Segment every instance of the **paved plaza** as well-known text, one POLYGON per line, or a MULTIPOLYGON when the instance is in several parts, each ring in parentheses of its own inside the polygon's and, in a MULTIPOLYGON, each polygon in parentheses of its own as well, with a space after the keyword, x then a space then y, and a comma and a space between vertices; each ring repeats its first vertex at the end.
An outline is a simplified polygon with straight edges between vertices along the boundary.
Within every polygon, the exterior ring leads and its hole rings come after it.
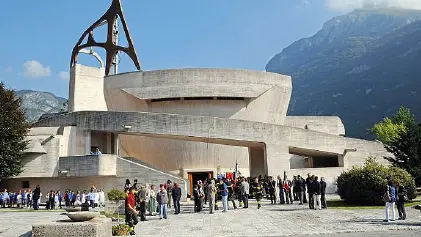
MULTIPOLYGON (((347 210, 331 209, 318 211, 310 210, 304 206, 294 205, 272 205, 266 201, 261 209, 257 210, 256 200, 251 200, 250 208, 246 209, 241 208, 223 213, 219 211, 212 215, 208 214, 206 207, 204 212, 198 213, 193 213, 193 203, 182 204, 182 214, 175 216, 171 210, 167 220, 161 220, 157 217, 148 217, 148 221, 139 223, 135 230, 139 236, 154 236, 158 233, 162 236, 277 236, 296 236, 321 235, 325 237, 337 236, 341 237, 358 236, 363 232, 365 237, 394 236, 418 236, 421 230, 421 213, 413 208, 407 208, 408 220, 383 223, 384 210, 380 209, 370 210, 347 210)), ((32 224, 68 219, 59 212, 7 212, 0 210, 0 236, 10 237, 23 236, 31 236, 30 232, 32 224)))

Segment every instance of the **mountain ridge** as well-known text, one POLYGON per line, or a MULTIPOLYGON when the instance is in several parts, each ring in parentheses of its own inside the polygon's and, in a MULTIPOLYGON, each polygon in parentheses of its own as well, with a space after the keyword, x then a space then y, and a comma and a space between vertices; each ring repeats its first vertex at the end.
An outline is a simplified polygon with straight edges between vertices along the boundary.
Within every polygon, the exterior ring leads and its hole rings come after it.
POLYGON ((325 23, 324 27, 337 19, 346 19, 350 18, 354 25, 347 27, 350 21, 342 21, 337 24, 345 23, 345 27, 335 26, 349 32, 343 32, 338 35, 333 35, 337 30, 329 32, 322 29, 311 37, 304 39, 322 43, 306 43, 306 47, 301 47, 303 38, 295 42, 274 56, 268 63, 266 67, 267 71, 291 75, 293 80, 293 93, 289 110, 289 115, 337 115, 341 117, 347 129, 347 135, 363 138, 373 138, 367 129, 384 117, 390 115, 402 105, 409 107, 416 115, 421 113, 421 109, 416 105, 415 101, 421 101, 421 90, 417 93, 416 89, 421 87, 421 83, 419 79, 421 64, 417 58, 421 53, 421 11, 388 9, 386 10, 377 10, 373 13, 369 10, 357 10, 345 15, 334 18, 325 23), (382 29, 368 30, 374 27, 376 22, 383 22, 382 29), (354 32, 355 25, 361 28, 358 32, 354 32), (319 37, 332 40, 323 40, 319 37), (290 58, 288 54, 295 56, 290 58))

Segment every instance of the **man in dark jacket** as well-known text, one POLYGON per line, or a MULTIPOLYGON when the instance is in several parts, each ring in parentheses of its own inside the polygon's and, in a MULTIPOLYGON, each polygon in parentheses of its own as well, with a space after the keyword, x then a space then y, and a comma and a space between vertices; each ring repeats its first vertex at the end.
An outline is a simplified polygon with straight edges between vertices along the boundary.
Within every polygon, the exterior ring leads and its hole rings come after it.
POLYGON ((39 204, 38 202, 41 197, 41 192, 40 187, 38 184, 33 192, 33 206, 34 210, 38 210, 39 208, 39 204))
POLYGON ((303 195, 302 180, 300 175, 298 175, 296 180, 295 182, 294 191, 296 191, 298 197, 298 201, 301 203, 298 205, 303 205, 303 195))
POLYGON ((313 184, 314 178, 312 175, 311 177, 309 173, 308 175, 310 176, 306 179, 307 188, 308 198, 309 196, 308 201, 309 207, 310 209, 314 209, 314 201, 313 197, 314 193, 314 188, 312 184, 313 184))
POLYGON ((313 207, 315 211, 317 207, 320 211, 321 209, 321 202, 320 204, 321 191, 320 182, 319 184, 318 178, 316 175, 313 179, 311 186, 312 186, 313 198, 312 196, 313 202, 313 207))
POLYGON ((326 189, 327 183, 326 185, 325 178, 323 177, 321 177, 320 186, 321 202, 321 207, 325 209, 327 209, 326 194, 326 189))
POLYGON ((275 195, 276 187, 276 182, 271 175, 270 177, 269 175, 268 187, 271 203, 272 204, 276 204, 276 193, 275 195))
POLYGON ((180 188, 178 183, 174 183, 174 187, 172 191, 172 197, 174 205, 175 210, 175 214, 180 214, 180 206, 181 192, 181 188, 180 188))

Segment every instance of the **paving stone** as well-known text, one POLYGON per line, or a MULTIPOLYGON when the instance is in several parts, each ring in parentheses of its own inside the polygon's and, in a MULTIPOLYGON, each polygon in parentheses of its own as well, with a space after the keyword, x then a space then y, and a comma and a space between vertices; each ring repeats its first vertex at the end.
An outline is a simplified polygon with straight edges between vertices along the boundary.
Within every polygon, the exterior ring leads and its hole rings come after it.
MULTIPOLYGON (((159 236, 185 236, 225 236, 297 236, 302 237, 312 235, 320 235, 324 237, 349 237, 353 236, 376 237, 418 236, 421 229, 420 212, 411 208, 407 208, 408 219, 404 221, 398 221, 387 223, 383 223, 384 215, 384 209, 372 210, 346 210, 330 209, 318 211, 310 210, 305 206, 294 205, 272 205, 266 201, 262 208, 258 210, 255 200, 250 200, 250 208, 246 209, 241 208, 224 213, 220 210, 210 216, 207 209, 200 213, 193 212, 191 203, 182 203, 181 215, 174 215, 172 208, 167 219, 159 220, 159 216, 147 217, 148 221, 139 223, 135 229, 139 236, 156 236, 159 232, 159 236)), ((0 208, 0 237, 32 236, 30 232, 33 224, 49 223, 53 220, 68 219, 59 212, 5 212, 0 208)))

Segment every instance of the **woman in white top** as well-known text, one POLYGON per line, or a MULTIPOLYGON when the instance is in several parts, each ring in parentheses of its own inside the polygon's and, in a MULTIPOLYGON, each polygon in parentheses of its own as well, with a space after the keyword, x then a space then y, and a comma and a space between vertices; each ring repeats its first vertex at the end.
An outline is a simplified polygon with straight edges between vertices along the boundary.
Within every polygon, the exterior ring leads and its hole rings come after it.
POLYGON ((20 192, 18 192, 16 197, 17 203, 17 207, 20 208, 21 207, 23 198, 22 197, 21 190, 18 191, 20 192))
POLYGON ((94 192, 94 206, 97 207, 98 207, 99 201, 99 194, 95 189, 94 192))
POLYGON ((73 205, 80 206, 82 203, 82 194, 81 196, 80 191, 77 191, 75 202, 75 204, 73 205))
POLYGON ((99 195, 99 206, 102 207, 104 206, 105 200, 105 194, 103 190, 101 189, 100 188, 99 195))

